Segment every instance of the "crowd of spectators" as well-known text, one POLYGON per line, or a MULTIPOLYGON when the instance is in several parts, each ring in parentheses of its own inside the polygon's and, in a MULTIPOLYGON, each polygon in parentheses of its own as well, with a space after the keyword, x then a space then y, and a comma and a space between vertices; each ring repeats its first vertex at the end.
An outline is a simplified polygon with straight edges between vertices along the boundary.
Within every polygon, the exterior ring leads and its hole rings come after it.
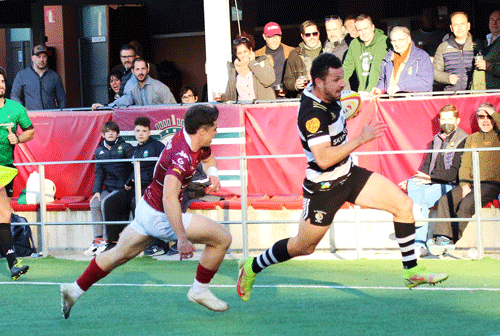
MULTIPOLYGON (((265 26, 263 36, 267 45, 254 54, 249 50, 250 60, 254 61, 256 56, 268 55, 272 58, 275 76, 272 83, 269 76, 269 60, 260 58, 260 74, 256 75, 254 70, 247 69, 243 74, 231 70, 226 92, 231 92, 231 96, 226 96, 226 100, 235 100, 270 99, 271 90, 265 90, 274 86, 275 97, 298 97, 310 80, 309 71, 312 62, 320 53, 332 53, 343 62, 344 78, 347 89, 374 94, 389 94, 440 91, 453 91, 475 89, 500 89, 500 45, 497 38, 500 32, 500 10, 493 11, 490 16, 489 26, 490 34, 484 39, 474 39, 470 33, 470 23, 467 13, 459 11, 451 14, 449 28, 444 28, 439 22, 436 8, 426 8, 421 16, 422 26, 413 32, 406 26, 396 26, 391 28, 387 37, 382 30, 376 28, 370 16, 365 14, 346 18, 345 22, 338 16, 326 16, 324 25, 327 37, 322 44, 320 25, 312 20, 304 21, 300 26, 300 34, 302 41, 298 47, 294 48, 281 43, 282 31, 278 23, 270 22, 265 26), (255 85, 253 94, 248 95, 248 84, 255 85), (247 75, 254 72, 253 80, 247 75), (286 91, 278 95, 282 87, 286 91)), ((242 38, 251 42, 245 48, 252 51, 255 44, 253 38, 244 32, 233 41, 233 49, 237 57, 232 68, 237 68, 241 63, 237 48, 241 43, 242 38)))

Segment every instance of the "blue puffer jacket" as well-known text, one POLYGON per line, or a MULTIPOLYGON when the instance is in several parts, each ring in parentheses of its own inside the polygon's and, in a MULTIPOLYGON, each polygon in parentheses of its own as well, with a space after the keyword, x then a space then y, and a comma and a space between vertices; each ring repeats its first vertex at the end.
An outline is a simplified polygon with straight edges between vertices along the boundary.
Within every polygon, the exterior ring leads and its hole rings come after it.
MULTIPOLYGON (((433 85, 434 71, 430 57, 424 50, 417 48, 412 42, 410 53, 408 59, 399 66, 403 67, 397 84, 401 91, 410 92, 428 92, 432 91, 433 85)), ((377 87, 386 91, 390 84, 391 77, 394 69, 393 60, 394 51, 392 49, 382 61, 380 78, 377 87)))
MULTIPOLYGON (((104 163, 95 163, 95 179, 92 193, 102 192, 104 185, 104 189, 110 191, 119 190, 123 189, 126 182, 130 176, 133 169, 132 163, 128 162, 108 162, 104 163)), ((134 148, 130 143, 125 142, 123 138, 118 137, 116 143, 109 149, 105 147, 104 140, 101 142, 95 152, 95 159, 100 160, 121 159, 132 158, 134 152, 134 148)))
POLYGON ((464 45, 463 50, 459 49, 454 39, 452 34, 448 34, 443 38, 443 42, 439 46, 434 57, 433 65, 434 67, 434 80, 439 83, 445 84, 444 90, 446 91, 467 90, 472 79, 472 75, 474 58, 473 40, 471 35, 469 34, 464 45), (455 85, 451 85, 449 78, 450 74, 458 75, 460 79, 455 85))

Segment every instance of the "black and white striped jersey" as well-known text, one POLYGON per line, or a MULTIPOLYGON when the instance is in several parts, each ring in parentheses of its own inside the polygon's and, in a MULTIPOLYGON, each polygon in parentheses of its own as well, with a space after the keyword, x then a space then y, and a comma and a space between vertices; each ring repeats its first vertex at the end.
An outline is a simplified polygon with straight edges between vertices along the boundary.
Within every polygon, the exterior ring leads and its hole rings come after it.
POLYGON ((306 179, 315 183, 328 181, 331 187, 343 181, 350 174, 350 170, 353 163, 350 155, 340 162, 324 170, 319 167, 309 147, 322 143, 328 142, 333 146, 338 146, 348 142, 345 116, 339 102, 334 102, 330 104, 324 103, 312 93, 312 85, 308 85, 304 90, 301 99, 298 114, 298 127, 302 145, 308 162, 308 167, 306 170, 306 179))

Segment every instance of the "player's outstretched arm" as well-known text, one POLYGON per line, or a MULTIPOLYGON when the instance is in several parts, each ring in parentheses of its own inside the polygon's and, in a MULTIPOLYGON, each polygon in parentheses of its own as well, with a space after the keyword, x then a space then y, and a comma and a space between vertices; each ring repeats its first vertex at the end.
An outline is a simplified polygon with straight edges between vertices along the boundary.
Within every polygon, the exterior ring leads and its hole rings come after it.
POLYGON ((340 146, 332 146, 328 141, 311 147, 311 151, 317 163, 321 169, 326 169, 342 161, 352 152, 362 145, 382 136, 386 128, 386 125, 380 122, 373 122, 373 121, 368 124, 364 125, 362 132, 352 140, 340 146))

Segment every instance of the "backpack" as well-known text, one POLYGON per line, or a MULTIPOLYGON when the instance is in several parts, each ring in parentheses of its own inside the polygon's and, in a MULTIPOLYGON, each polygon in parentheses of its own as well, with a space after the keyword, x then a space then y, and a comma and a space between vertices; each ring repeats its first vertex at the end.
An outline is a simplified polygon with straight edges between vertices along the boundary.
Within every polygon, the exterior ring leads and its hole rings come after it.
MULTIPOLYGON (((13 247, 14 253, 16 257, 21 257, 30 256, 34 253, 36 253, 36 249, 34 247, 34 243, 31 229, 29 225, 11 225, 11 229, 13 241, 13 247)), ((27 223, 26 218, 13 214, 11 216, 11 223, 27 223)))

